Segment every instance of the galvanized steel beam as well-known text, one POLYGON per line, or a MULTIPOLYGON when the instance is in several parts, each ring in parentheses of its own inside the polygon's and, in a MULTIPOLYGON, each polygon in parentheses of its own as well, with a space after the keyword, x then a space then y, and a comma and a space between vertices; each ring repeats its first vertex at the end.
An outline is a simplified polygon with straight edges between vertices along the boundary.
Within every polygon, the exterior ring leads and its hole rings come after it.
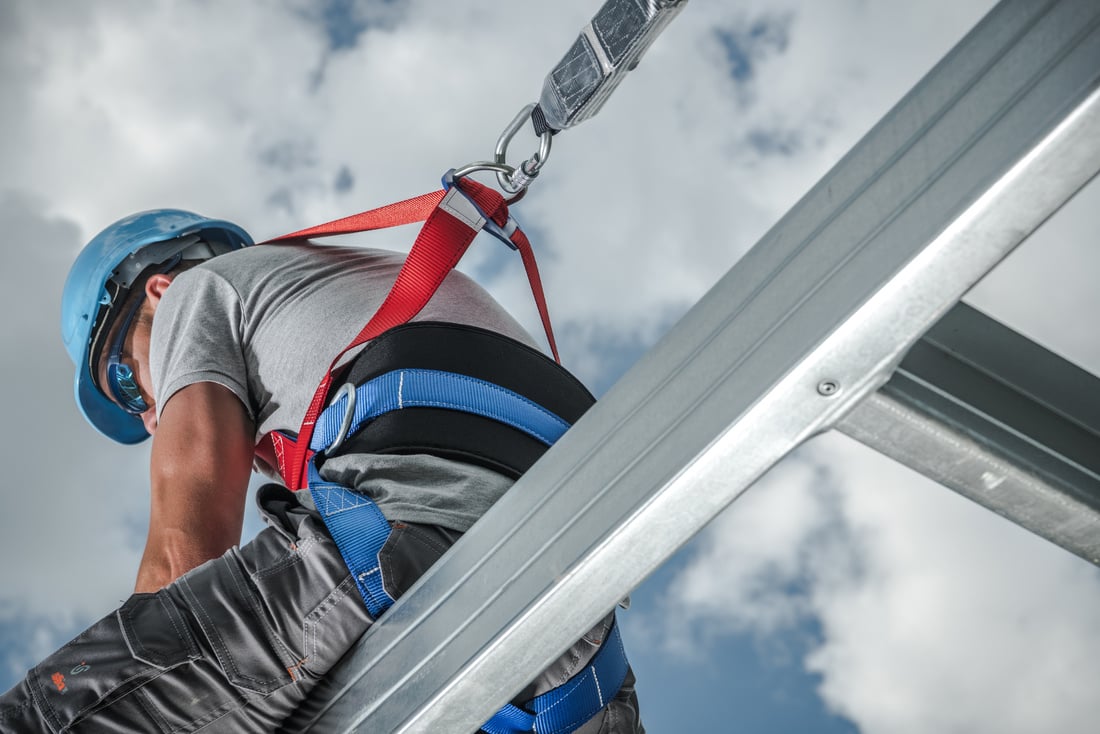
POLYGON ((862 402, 837 425, 841 431, 1093 563, 1100 566, 1100 379, 965 304, 959 304, 911 349, 890 381, 877 394, 862 402))

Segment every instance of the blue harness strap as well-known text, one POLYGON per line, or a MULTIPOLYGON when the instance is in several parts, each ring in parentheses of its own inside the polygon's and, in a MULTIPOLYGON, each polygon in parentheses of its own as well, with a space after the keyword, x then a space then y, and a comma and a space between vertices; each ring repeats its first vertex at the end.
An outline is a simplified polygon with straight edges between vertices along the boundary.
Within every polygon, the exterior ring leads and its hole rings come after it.
POLYGON ((418 407, 444 408, 478 415, 498 421, 524 432, 548 446, 553 444, 569 428, 569 424, 558 416, 519 394, 489 382, 452 372, 423 369, 392 370, 356 387, 352 417, 350 423, 345 420, 350 397, 345 392, 322 413, 315 427, 310 449, 316 452, 330 446, 342 434, 351 435, 366 423, 392 411, 418 407))
POLYGON ((534 714, 509 703, 480 728, 488 734, 518 734, 529 732, 540 734, 567 734, 576 730, 604 707, 623 685, 628 669, 628 664, 617 623, 613 622, 601 647, 585 669, 563 684, 540 695, 528 702, 525 707, 534 710, 534 714))
MULTIPOLYGON (((319 453, 386 412, 416 407, 435 407, 461 411, 503 422, 551 446, 570 426, 566 421, 523 396, 492 383, 452 372, 418 369, 389 371, 355 388, 353 395, 343 394, 318 418, 310 448, 319 453)), ((629 667, 617 625, 613 623, 598 652, 583 671, 559 686, 527 702, 523 708, 508 703, 481 728, 489 734, 570 734, 598 713, 621 688, 629 667)), ((308 467, 309 489, 315 504, 356 583, 371 616, 377 620, 395 601, 385 590, 380 571, 379 554, 392 531, 388 522, 371 498, 335 483, 324 481, 312 460, 308 467)))
POLYGON ((313 460, 308 466, 309 488, 315 505, 354 579, 372 618, 376 619, 395 602, 384 587, 380 570, 379 555, 391 531, 391 527, 375 503, 364 494, 354 492, 341 485, 324 481, 320 476, 313 460))

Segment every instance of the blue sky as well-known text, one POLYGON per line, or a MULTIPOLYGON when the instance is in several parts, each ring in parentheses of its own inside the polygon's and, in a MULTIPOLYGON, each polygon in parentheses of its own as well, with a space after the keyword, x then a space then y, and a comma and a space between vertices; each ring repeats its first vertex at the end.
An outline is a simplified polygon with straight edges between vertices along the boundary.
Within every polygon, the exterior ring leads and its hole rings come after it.
MULTIPOLYGON (((538 3, 351 0, 224 3, 110 0, 93 4, 17 0, 0 5, 0 86, 8 112, 0 124, 0 220, 9 264, 0 275, 10 305, 0 384, 10 419, 1 449, 17 509, 0 518, 0 689, 16 681, 30 664, 123 600, 132 586, 147 518, 147 448, 114 447, 83 423, 71 400, 71 368, 57 336, 58 297, 65 274, 80 245, 106 224, 132 211, 170 205, 238 221, 259 239, 430 190, 446 168, 490 156, 498 133, 521 106, 537 97, 543 77, 598 6, 581 0, 538 3)), ((816 438, 777 467, 636 591, 622 621, 649 731, 833 732, 848 733, 1091 731, 1100 712, 1093 689, 1100 675, 1100 573, 1094 568, 841 436, 816 438)), ((683 12, 596 118, 556 138, 551 161, 517 212, 536 245, 565 362, 600 395, 639 357, 993 5, 986 0, 931 0, 925 3, 789 0, 697 3, 683 12)), ((1096 217, 1100 194, 1095 182, 970 294, 966 300, 1085 367, 1100 373, 1100 339, 1083 322, 1100 307, 1096 217)), ((538 335, 538 322, 518 260, 494 240, 475 245, 462 265, 538 335)), ((402 230, 362 239, 372 246, 407 248, 413 232, 402 230)), ((259 528, 250 511, 245 536, 259 528)))

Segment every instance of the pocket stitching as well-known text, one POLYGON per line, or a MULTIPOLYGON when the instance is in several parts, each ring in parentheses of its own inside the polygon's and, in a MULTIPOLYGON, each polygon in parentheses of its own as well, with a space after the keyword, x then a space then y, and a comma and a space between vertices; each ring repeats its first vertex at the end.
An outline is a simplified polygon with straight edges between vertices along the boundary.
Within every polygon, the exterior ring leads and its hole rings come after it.
MULTIPOLYGON (((251 690, 247 686, 249 682, 265 689, 272 683, 280 681, 278 677, 267 680, 258 679, 242 673, 228 649, 216 627, 189 583, 186 575, 179 580, 187 590, 192 610, 198 619, 201 615, 200 625, 210 643, 219 665, 230 683, 251 690)), ((237 576, 229 563, 231 576, 237 576)), ((276 689, 260 691, 265 693, 269 693, 276 689)))
POLYGON ((123 638, 132 656, 137 660, 155 667, 162 672, 199 657, 197 646, 189 631, 179 623, 183 621, 175 609, 164 601, 162 589, 151 597, 147 597, 137 600, 145 603, 153 600, 159 605, 159 609, 169 622, 181 646, 182 659, 173 660, 165 654, 150 649, 143 643, 134 623, 134 613, 137 607, 133 597, 117 610, 117 614, 123 638))
POLYGON ((348 597, 352 588, 358 595, 358 588, 354 583, 353 577, 349 574, 310 612, 306 615, 303 621, 303 646, 308 655, 302 663, 308 669, 308 661, 317 657, 319 646, 321 623, 329 613, 339 607, 340 602, 348 597))
POLYGON ((263 580, 292 566, 304 562, 303 556, 315 545, 317 541, 311 538, 302 538, 296 544, 296 549, 291 552, 282 559, 271 565, 256 571, 251 574, 252 578, 256 580, 263 580))
MULTIPOLYGON (((283 643, 274 632, 267 617, 263 612, 255 595, 245 581, 246 577, 238 566, 234 564, 229 564, 228 568, 240 595, 245 601, 253 617, 260 625, 264 633, 264 639, 279 658, 279 662, 286 668, 286 662, 292 656, 283 643)), ((285 681, 278 672, 274 677, 263 679, 245 675, 234 665, 236 677, 242 680, 250 681, 265 688, 272 684, 282 682, 277 688, 293 681, 293 677, 285 681)))

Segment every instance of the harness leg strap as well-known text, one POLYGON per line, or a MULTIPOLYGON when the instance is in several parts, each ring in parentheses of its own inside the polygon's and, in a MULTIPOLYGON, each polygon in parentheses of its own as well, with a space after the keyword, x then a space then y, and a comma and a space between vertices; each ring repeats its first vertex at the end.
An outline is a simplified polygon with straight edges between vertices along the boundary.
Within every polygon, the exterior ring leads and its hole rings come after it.
POLYGON ((541 734, 569 734, 588 721, 607 705, 623 686, 628 670, 628 663, 616 620, 611 626, 600 648, 587 667, 561 685, 529 701, 521 708, 509 703, 480 728, 488 734, 519 734, 530 732, 541 734))
MULTIPOLYGON (((617 623, 613 623, 599 650, 586 668, 561 685, 525 703, 523 708, 508 703, 481 728, 488 734, 519 734, 523 732, 537 732, 541 734, 569 734, 593 717, 616 695, 625 680, 628 664, 617 623)), ((395 601, 385 589, 380 569, 379 554, 391 533, 391 527, 374 502, 367 496, 321 478, 312 461, 309 470, 311 496, 354 579, 370 615, 377 620, 395 601)))
POLYGON ((309 489, 315 505, 351 573, 372 618, 377 620, 395 601, 384 588, 380 569, 379 554, 390 534, 391 527, 375 503, 366 495, 352 491, 338 484, 324 481, 311 460, 309 467, 309 489))

